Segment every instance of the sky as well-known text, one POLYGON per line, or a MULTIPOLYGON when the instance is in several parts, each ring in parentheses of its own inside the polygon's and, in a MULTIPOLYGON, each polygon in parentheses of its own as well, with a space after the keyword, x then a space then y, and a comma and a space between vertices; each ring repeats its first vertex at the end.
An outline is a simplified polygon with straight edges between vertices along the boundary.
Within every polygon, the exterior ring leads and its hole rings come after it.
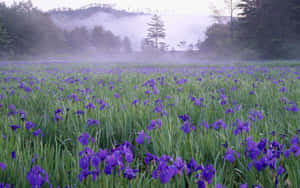
MULTIPOLYGON (((46 11, 51 9, 64 7, 73 8, 73 9, 82 7, 91 3, 107 3, 114 4, 118 8, 122 9, 126 9, 130 8, 132 10, 138 10, 136 9, 144 10, 147 8, 167 13, 187 14, 210 15, 211 13, 211 7, 214 6, 220 8, 224 7, 224 0, 31 0, 34 6, 46 11)), ((17 2, 22 0, 0 0, 0 2, 4 2, 10 4, 15 1, 17 2)))

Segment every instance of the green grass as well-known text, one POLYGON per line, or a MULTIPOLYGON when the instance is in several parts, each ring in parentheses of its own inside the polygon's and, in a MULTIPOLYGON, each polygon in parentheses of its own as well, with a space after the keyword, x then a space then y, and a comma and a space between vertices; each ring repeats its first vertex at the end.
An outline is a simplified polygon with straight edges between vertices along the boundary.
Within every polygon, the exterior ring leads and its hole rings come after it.
MULTIPOLYGON (((263 113, 264 119, 260 121, 255 121, 247 136, 252 136, 253 140, 258 141, 262 138, 266 138, 270 141, 276 140, 286 148, 289 144, 289 139, 296 134, 296 130, 300 128, 300 119, 299 112, 294 113, 285 111, 279 97, 283 96, 300 106, 300 83, 295 72, 300 71, 297 64, 290 67, 276 63, 265 68, 261 65, 251 66, 239 66, 228 68, 221 66, 200 67, 196 66, 183 67, 179 66, 169 67, 161 66, 146 67, 140 66, 122 68, 92 65, 32 64, 2 66, 0 70, 5 73, 0 75, 0 88, 6 87, 0 91, 4 97, 0 102, 1 106, 0 111, 0 132, 6 136, 6 140, 0 138, 0 162, 6 164, 6 169, 0 172, 0 182, 13 184, 17 187, 31 187, 26 179, 26 173, 31 169, 31 160, 36 153, 38 159, 36 163, 46 171, 53 186, 77 185, 75 187, 187 187, 197 187, 194 176, 177 176, 165 185, 151 178, 151 171, 155 166, 147 167, 144 171, 143 158, 145 153, 149 152, 159 156, 165 154, 174 157, 181 157, 187 161, 193 157, 199 164, 212 164, 216 172, 210 187, 221 184, 227 187, 238 187, 242 182, 251 185, 259 184, 263 187, 274 187, 274 176, 268 168, 259 173, 253 168, 247 169, 249 159, 244 156, 244 148, 241 144, 246 137, 245 133, 234 137, 232 124, 236 119, 247 120, 249 111, 255 109, 263 113), (139 169, 136 179, 129 181, 116 174, 107 177, 102 171, 95 182, 90 178, 80 183, 77 178, 80 171, 78 164, 78 154, 84 147, 77 142, 78 135, 88 132, 96 141, 87 145, 96 152, 99 148, 112 148, 115 143, 122 143, 125 139, 133 144, 135 161, 130 165, 139 169), (212 129, 206 130, 197 128, 188 135, 184 134, 179 127, 183 124, 176 116, 185 114, 189 115, 194 126, 198 126, 203 120, 211 124, 221 118, 227 125, 227 129, 216 131, 212 129), (17 109, 23 109, 26 113, 26 120, 34 123, 44 132, 44 137, 33 137, 31 133, 26 130, 19 116, 7 116, 9 104, 15 105, 17 109), (137 145, 134 140, 140 130, 146 130, 150 120, 158 118, 162 119, 162 126, 160 130, 151 131, 150 138, 150 144, 137 145), (164 77, 164 85, 160 85, 158 80, 156 86, 159 91, 159 95, 144 95, 147 88, 140 86, 149 79, 155 79, 159 77, 164 77), (241 154, 241 158, 230 164, 223 159, 225 149, 221 146, 226 142, 235 150, 241 154), (90 101, 94 101, 93 97, 105 100, 109 107, 100 112, 98 104, 95 110, 87 110, 83 107, 90 101), (162 100, 168 115, 162 117, 158 114, 152 112, 156 98, 162 100), (28 93, 19 88, 19 82, 23 81, 27 86, 30 80, 35 82, 34 87, 40 88, 28 93), (53 122, 54 112, 57 108, 70 108, 69 112, 64 111, 63 118, 60 122, 53 122), (217 89, 224 88, 226 96, 231 96, 226 105, 220 106, 217 89), (225 110, 230 107, 234 99, 241 109, 233 114, 225 115, 225 110), (204 107, 194 106, 189 99, 189 95, 204 99, 204 107), (86 127, 86 119, 96 119, 100 120, 100 126, 86 127), (173 79, 175 75, 179 78, 185 78, 189 81, 182 86, 177 85, 173 79), (78 78, 82 81, 72 84, 60 81, 71 77, 78 78), (75 102, 66 98, 74 92, 81 101, 75 102), (74 89, 83 90, 89 87, 93 92, 82 95, 74 89), (9 124, 16 124, 23 127, 14 132, 9 128, 9 124), (85 114, 79 117, 72 114, 77 110, 84 110, 85 114), (10 151, 15 151, 17 156, 15 160, 10 159, 10 151), (135 106, 130 105, 135 97, 141 103, 135 106), (19 81, 12 79, 4 82, 4 77, 18 77, 19 81), (273 84, 272 80, 282 80, 282 86, 273 84), (287 88, 287 93, 278 92, 283 85, 287 88), (10 87, 14 87, 15 94, 9 95, 10 87), (108 84, 112 80, 114 88, 110 90, 108 84), (99 80, 105 82, 106 86, 98 85, 99 80), (236 87, 237 91, 229 92, 232 86, 236 87), (117 100, 113 93, 118 93, 121 97, 117 100), (148 107, 143 104, 145 98, 149 103, 148 107), (251 90, 255 91, 255 95, 248 95, 251 90), (58 86, 63 87, 64 91, 57 90, 58 86), (271 135, 271 131, 276 131, 276 136, 271 135), (280 134, 286 134, 284 138, 280 139, 280 134), (201 83, 195 79, 202 77, 201 83), (177 91, 178 87, 182 88, 181 92, 177 91), (251 87, 254 82, 257 88, 251 87), (166 100, 164 96, 172 96, 166 100), (83 79, 88 76, 88 80, 83 79)), ((279 187, 297 187, 300 183, 299 173, 300 165, 299 158, 291 157, 287 159, 280 159, 285 172, 279 179, 280 183, 279 187)))

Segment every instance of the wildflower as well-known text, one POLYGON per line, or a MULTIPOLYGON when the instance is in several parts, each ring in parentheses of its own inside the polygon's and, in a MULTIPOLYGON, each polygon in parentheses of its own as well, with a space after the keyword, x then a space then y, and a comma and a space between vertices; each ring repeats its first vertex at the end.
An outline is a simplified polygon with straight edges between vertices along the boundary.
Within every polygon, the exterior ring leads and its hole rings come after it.
POLYGON ((80 158, 79 161, 79 167, 83 170, 87 170, 89 166, 89 162, 87 157, 85 156, 84 156, 80 158))
POLYGON ((132 169, 128 166, 127 165, 124 171, 124 175, 123 176, 129 180, 136 178, 136 173, 139 171, 136 169, 132 169))
POLYGON ((195 126, 194 126, 190 123, 187 121, 186 121, 183 123, 185 124, 180 127, 183 132, 187 134, 191 131, 195 130, 195 126))
POLYGON ((185 115, 180 115, 177 117, 183 121, 183 122, 188 121, 190 121, 190 117, 188 115, 184 114, 185 115))
POLYGON ((226 125, 222 120, 218 120, 213 124, 213 128, 216 130, 220 127, 221 127, 225 130, 226 129, 226 125))
POLYGON ((11 116, 15 116, 17 114, 15 106, 11 104, 10 106, 9 104, 9 109, 8 116, 13 115, 11 116))
POLYGON ((143 144, 145 139, 147 139, 149 144, 150 142, 150 137, 146 135, 148 134, 144 133, 144 130, 140 131, 142 132, 138 132, 138 136, 136 137, 135 142, 138 144, 143 144))
POLYGON ((132 103, 132 106, 139 104, 139 101, 136 99, 134 99, 132 103))
POLYGON ((239 134, 240 132, 245 131, 247 134, 249 130, 248 126, 249 128, 249 121, 243 122, 237 119, 235 123, 232 125, 235 126, 236 124, 236 128, 233 132, 235 136, 239 134))
POLYGON ((197 126, 200 128, 202 126, 206 128, 207 130, 209 128, 209 124, 205 121, 201 123, 197 126))
POLYGON ((5 140, 6 140, 6 136, 2 133, 1 134, 2 138, 5 140))
POLYGON ((150 153, 146 153, 145 155, 144 162, 146 165, 150 164, 151 161, 156 161, 157 163, 158 159, 155 155, 153 155, 150 153))
POLYGON ((33 129, 36 125, 33 123, 29 121, 25 123, 25 127, 27 130, 28 132, 32 127, 33 129))
POLYGON ((11 158, 13 159, 17 158, 16 157, 15 151, 12 151, 11 154, 11 158))
POLYGON ((226 115, 230 113, 231 114, 235 112, 230 108, 228 108, 225 112, 226 115))
POLYGON ((74 114, 80 116, 80 115, 84 115, 84 111, 80 110, 78 110, 74 112, 74 114))
POLYGON ((77 102, 78 100, 77 96, 75 95, 77 94, 72 93, 71 97, 73 100, 73 102, 77 102))
POLYGON ((251 121, 255 121, 257 117, 258 120, 262 120, 264 117, 261 112, 257 111, 256 112, 252 109, 248 114, 248 117, 251 121))
POLYGON ((100 107, 99 110, 101 111, 107 107, 109 106, 104 102, 103 102, 100 107))
POLYGON ((147 129, 150 131, 150 130, 155 129, 160 129, 161 125, 161 120, 159 119, 155 120, 151 120, 149 124, 147 129))
POLYGON ((157 176, 159 176, 160 182, 163 184, 167 183, 172 177, 176 174, 177 170, 176 166, 172 165, 169 166, 167 163, 169 157, 168 157, 164 155, 160 157, 158 166, 157 167, 152 173, 152 177, 153 179, 157 179, 157 176))
POLYGON ((49 181, 48 176, 44 170, 45 169, 43 169, 37 165, 35 166, 33 166, 31 170, 26 174, 26 178, 31 186, 32 187, 41 187, 45 182, 49 183, 49 181))
POLYGON ((115 98, 119 99, 120 97, 118 93, 115 93, 114 96, 115 98))
POLYGON ((85 109, 95 109, 95 108, 94 104, 90 103, 88 103, 85 107, 85 109))
POLYGON ((3 172, 5 168, 6 167, 4 163, 0 163, 0 168, 3 172))
POLYGON ((251 137, 247 137, 249 138, 246 138, 245 143, 246 147, 245 148, 245 154, 246 158, 247 156, 252 160, 254 160, 256 157, 260 155, 260 154, 263 149, 262 147, 264 147, 265 142, 260 143, 262 144, 256 144, 254 141, 253 142, 251 137))
POLYGON ((200 181, 203 180, 207 182, 209 184, 210 184, 215 173, 215 171, 212 166, 211 164, 207 166, 204 166, 204 167, 200 165, 197 169, 197 170, 201 170, 201 173, 196 175, 196 178, 200 179, 200 181))
POLYGON ((17 130, 17 129, 21 127, 17 125, 9 125, 9 126, 12 130, 13 131, 17 130))
POLYGON ((229 148, 228 148, 225 153, 224 158, 224 160, 226 160, 231 163, 234 161, 234 154, 238 160, 239 156, 240 157, 239 153, 234 151, 233 149, 229 148))
POLYGON ((90 139, 93 144, 94 140, 88 133, 84 133, 86 134, 82 134, 78 137, 78 141, 84 146, 88 144, 89 140, 90 139))
POLYGON ((191 159, 187 165, 187 166, 186 170, 187 168, 186 173, 187 174, 191 173, 196 170, 197 166, 197 162, 192 158, 191 159))
POLYGON ((97 119, 88 119, 87 122, 87 126, 98 125, 99 127, 100 123, 97 119))
POLYGON ((291 138, 290 144, 291 144, 289 148, 290 149, 288 149, 284 152, 284 156, 287 158, 288 158, 290 153, 292 152, 294 156, 298 157, 300 154, 300 150, 298 136, 294 136, 296 137, 291 138))
POLYGON ((43 137, 44 135, 41 130, 42 129, 38 129, 32 132, 33 136, 38 137, 36 136, 40 136, 39 135, 43 137))
POLYGON ((26 113, 21 109, 20 110, 19 109, 17 113, 21 116, 21 120, 24 121, 26 117, 26 113))

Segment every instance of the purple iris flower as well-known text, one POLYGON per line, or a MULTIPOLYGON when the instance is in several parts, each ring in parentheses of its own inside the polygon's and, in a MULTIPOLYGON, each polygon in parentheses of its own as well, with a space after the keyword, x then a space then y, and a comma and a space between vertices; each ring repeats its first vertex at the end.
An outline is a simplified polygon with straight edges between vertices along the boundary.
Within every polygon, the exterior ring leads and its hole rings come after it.
POLYGON ((146 138, 148 141, 148 145, 150 142, 150 137, 146 135, 148 134, 144 133, 144 130, 140 131, 142 132, 138 132, 138 136, 136 137, 135 142, 138 144, 143 144, 146 138))
POLYGON ((201 123, 197 126, 200 128, 202 126, 206 128, 207 130, 209 128, 209 124, 205 121, 201 123))
POLYGON ((15 151, 12 151, 11 154, 11 158, 13 159, 17 158, 16 157, 15 151))
POLYGON ((132 103, 132 106, 139 104, 139 101, 136 99, 134 99, 132 103))
POLYGON ((182 131, 186 134, 190 133, 191 131, 195 130, 195 126, 194 126, 190 123, 187 121, 185 121, 183 125, 180 127, 182 131))
POLYGON ((97 119, 88 119, 87 122, 87 126, 98 125, 99 127, 100 123, 97 119))
POLYGON ((185 115, 180 115, 177 117, 183 121, 183 122, 188 121, 190 121, 190 117, 188 115, 184 114, 185 115))
POLYGON ((150 131, 151 130, 156 129, 160 129, 161 128, 161 124, 162 124, 160 119, 156 119, 158 120, 151 120, 149 124, 147 129, 150 131))
POLYGON ((213 128, 216 130, 220 127, 221 127, 225 130, 226 129, 226 125, 222 120, 218 120, 213 124, 213 128))
POLYGON ((3 172, 5 168, 5 164, 4 163, 0 163, 0 168, 3 172))
POLYGON ((240 156, 240 155, 239 153, 234 151, 232 148, 228 148, 225 153, 224 158, 224 160, 226 160, 231 163, 234 162, 235 158, 234 156, 236 156, 237 160, 240 156))
POLYGON ((42 129, 38 129, 32 132, 33 136, 38 137, 36 136, 40 136, 39 135, 43 137, 44 135, 41 130, 42 129))
POLYGON ((88 103, 85 107, 85 109, 95 109, 95 108, 94 104, 90 103, 88 103))
POLYGON ((45 182, 49 183, 49 181, 48 176, 44 170, 45 169, 43 169, 37 165, 35 166, 33 166, 31 170, 26 174, 26 178, 31 186, 32 187, 41 187, 45 182))
POLYGON ((161 183, 164 184, 166 183, 176 174, 177 170, 176 166, 172 165, 168 165, 167 163, 169 159, 170 158, 164 155, 160 157, 159 162, 157 167, 152 173, 152 177, 153 179, 157 179, 158 176, 159 178, 161 183))
POLYGON ((115 93, 114 96, 115 98, 119 99, 120 97, 118 93, 115 93))
POLYGON ((80 116, 80 115, 84 115, 84 111, 80 110, 76 110, 78 111, 74 112, 74 114, 80 116))
POLYGON ((19 109, 17 113, 21 116, 21 120, 24 121, 26 117, 26 113, 21 109, 20 110, 19 109))
POLYGON ((150 153, 146 153, 145 155, 144 162, 146 165, 150 164, 151 161, 153 161, 157 162, 158 160, 158 158, 154 155, 150 153))
POLYGON ((236 128, 233 132, 236 137, 239 133, 240 133, 244 131, 244 132, 248 133, 249 129, 249 121, 243 122, 242 121, 237 119, 235 123, 232 125, 237 127, 236 128))
POLYGON ((87 133, 83 134, 82 134, 78 137, 78 141, 84 146, 88 144, 90 138, 92 144, 94 141, 94 139, 87 133))
MULTIPOLYGON (((248 137, 248 139, 247 137, 244 144, 246 145, 245 150, 245 154, 246 158, 247 156, 252 160, 253 160, 258 156, 259 156, 261 152, 264 148, 258 144, 256 142, 252 141, 252 137, 248 137)), ((263 145, 262 143, 261 145, 263 145)))
POLYGON ((230 108, 228 108, 225 112, 226 115, 230 113, 231 114, 235 112, 230 108))
POLYGON ((284 150, 284 154, 285 158, 288 158, 290 153, 294 153, 292 154, 297 157, 300 155, 300 150, 298 136, 294 136, 296 137, 292 137, 290 143, 290 145, 289 150, 288 148, 285 152, 284 150))
POLYGON ((109 106, 104 102, 103 102, 100 107, 99 110, 101 111, 107 107, 109 106))
POLYGON ((11 131, 15 131, 19 128, 21 127, 17 125, 9 125, 9 127, 13 130, 11 131))
POLYGON ((27 130, 28 131, 32 128, 36 127, 37 126, 33 123, 29 121, 25 123, 25 127, 27 130))
POLYGON ((124 175, 123 176, 129 180, 136 178, 136 173, 139 171, 136 169, 132 169, 128 166, 127 165, 124 171, 124 175))
POLYGON ((9 104, 9 109, 8 116, 13 115, 11 116, 15 116, 17 113, 15 106, 11 104, 10 106, 9 104))
POLYGON ((196 170, 201 170, 201 173, 196 175, 196 178, 199 178, 206 181, 209 185, 210 184, 215 173, 215 171, 211 164, 210 165, 204 166, 204 167, 200 165, 196 170))

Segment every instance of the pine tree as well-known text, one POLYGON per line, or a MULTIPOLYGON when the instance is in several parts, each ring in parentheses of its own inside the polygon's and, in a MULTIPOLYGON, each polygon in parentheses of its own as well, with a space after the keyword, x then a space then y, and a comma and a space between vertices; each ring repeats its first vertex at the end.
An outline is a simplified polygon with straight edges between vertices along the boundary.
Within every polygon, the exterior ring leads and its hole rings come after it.
POLYGON ((157 49, 161 48, 159 46, 160 42, 162 42, 161 40, 165 39, 166 35, 165 31, 165 27, 164 23, 158 15, 154 15, 152 18, 150 23, 148 23, 149 28, 148 29, 148 33, 147 37, 145 41, 147 41, 147 45, 148 44, 154 45, 152 46, 157 49))

